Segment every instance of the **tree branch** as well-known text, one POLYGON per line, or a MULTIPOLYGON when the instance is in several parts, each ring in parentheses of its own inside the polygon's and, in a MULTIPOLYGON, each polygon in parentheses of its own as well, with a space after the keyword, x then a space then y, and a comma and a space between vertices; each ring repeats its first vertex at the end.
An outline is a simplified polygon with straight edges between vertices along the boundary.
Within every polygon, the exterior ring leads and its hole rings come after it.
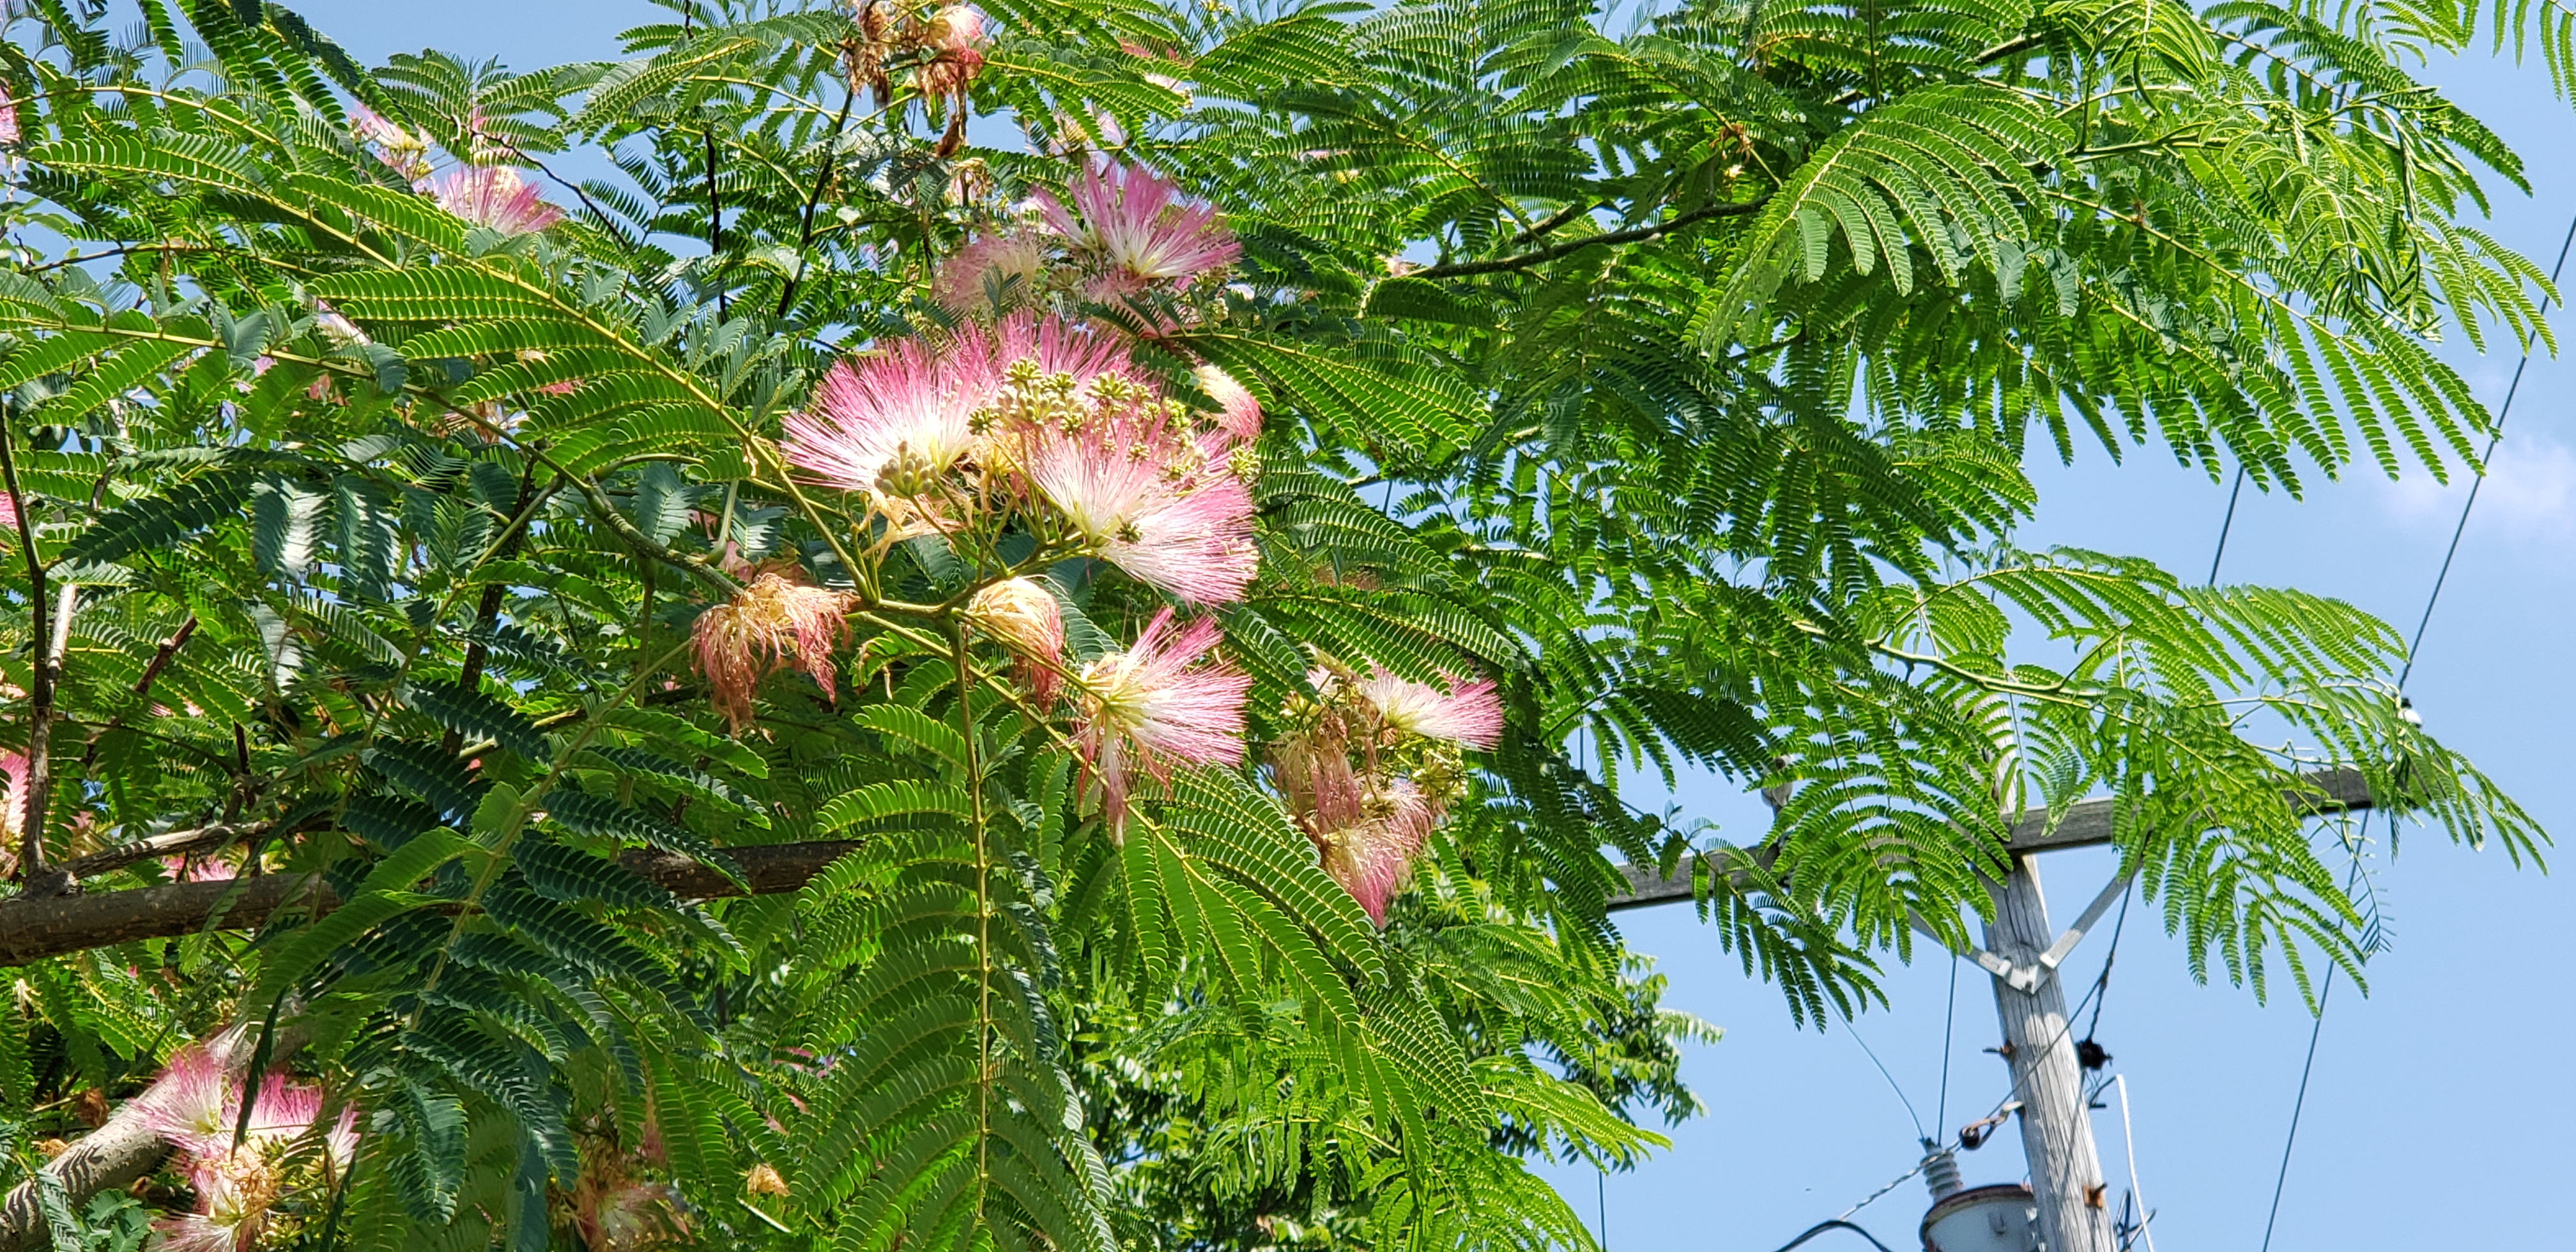
POLYGON ((30 583, 31 642, 30 719, 24 778, 24 800, 19 865, 25 889, 34 894, 53 885, 44 877, 43 837, 50 790, 49 733, 54 711, 54 654, 48 620, 49 608, 46 569, 37 552, 35 530, 17 474, 13 449, 14 433, 0 424, 0 485, 5 485, 11 526, 17 531, 30 583))
POLYGON ((815 214, 821 198, 834 173, 839 144, 857 95, 856 89, 846 91, 844 101, 824 145, 823 157, 812 189, 804 206, 801 218, 796 268, 787 278, 774 316, 783 320, 792 306, 793 298, 800 284, 813 242, 815 214))
MULTIPOLYGON (((466 649, 457 687, 468 692, 479 690, 482 673, 489 657, 485 639, 495 628, 507 587, 498 581, 485 584, 477 609, 474 636, 466 649)), ((506 560, 513 555, 526 532, 530 516, 539 501, 533 479, 539 464, 534 456, 526 459, 510 517, 505 521, 505 531, 493 548, 490 560, 506 560)), ((442 751, 452 755, 461 747, 461 732, 451 727, 442 738, 442 751)), ((556 485, 550 485, 546 493, 552 495, 556 485)))
POLYGON ((1565 257, 1594 246, 1622 245, 1652 239, 1710 219, 1754 213, 1765 206, 1771 196, 1767 193, 1749 201, 1717 203, 1691 210, 1662 221, 1628 229, 1597 234, 1506 257, 1433 266, 1409 272, 1410 277, 1432 279, 1471 276, 1519 270, 1565 257))
POLYGON ((1591 211, 1597 206, 1590 200, 1577 200, 1515 235, 1509 242, 1515 246, 1525 245, 1563 226, 1575 218, 1591 211))
POLYGON ((177 651, 187 643, 199 626, 199 619, 191 613, 171 636, 160 644, 132 689, 136 696, 148 696, 152 685, 174 658, 177 651))
MULTIPOLYGON (((309 908, 317 917, 342 903, 328 885, 312 874, 274 874, 262 877, 186 883, 85 895, 74 894, 38 899, 23 897, 0 901, 0 965, 20 965, 46 957, 144 939, 181 936, 212 928, 229 930, 255 928, 282 911, 309 908)), ((856 841, 819 842, 728 848, 726 852, 742 869, 752 895, 795 892, 835 860, 863 845, 856 841)), ((619 856, 625 867, 687 899, 710 899, 747 894, 717 871, 684 856, 635 849, 619 856)), ((74 866, 137 850, 135 859, 169 852, 138 844, 97 854, 74 866)), ((251 833, 253 828, 215 828, 189 833, 212 840, 217 829, 251 833)))
MULTIPOLYGON (((270 822, 216 823, 201 827, 179 830, 94 852, 74 859, 59 867, 60 872, 73 882, 115 871, 131 864, 160 857, 220 849, 240 839, 260 837, 270 829, 270 822)), ((92 896, 87 899, 102 899, 106 896, 92 896)))

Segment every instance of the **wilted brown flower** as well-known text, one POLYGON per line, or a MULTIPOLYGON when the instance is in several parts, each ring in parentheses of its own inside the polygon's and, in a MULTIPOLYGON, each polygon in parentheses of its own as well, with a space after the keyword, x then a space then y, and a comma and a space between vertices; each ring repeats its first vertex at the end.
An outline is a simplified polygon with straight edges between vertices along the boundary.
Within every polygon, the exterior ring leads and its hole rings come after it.
POLYGON ((837 694, 833 652, 851 633, 845 617, 853 597, 791 579, 789 572, 771 568, 757 573, 732 600, 701 613, 693 629, 696 666, 709 684, 713 701, 738 731, 753 719, 753 699, 760 682, 778 669, 792 665, 808 674, 829 698, 837 694))

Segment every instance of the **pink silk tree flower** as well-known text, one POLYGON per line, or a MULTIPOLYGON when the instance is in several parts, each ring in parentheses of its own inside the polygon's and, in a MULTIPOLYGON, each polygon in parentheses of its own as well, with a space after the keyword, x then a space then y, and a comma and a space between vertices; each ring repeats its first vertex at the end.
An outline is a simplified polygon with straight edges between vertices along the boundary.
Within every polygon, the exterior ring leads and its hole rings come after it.
POLYGON ((251 1252, 266 1224, 266 1208, 249 1209, 238 1189, 221 1180, 209 1180, 207 1185, 197 1187, 203 1212, 183 1214, 154 1222, 153 1252, 251 1252))
POLYGON ((1204 617, 1176 630, 1168 607, 1152 620, 1128 650, 1100 658, 1083 668, 1075 685, 1077 747, 1083 759, 1085 786, 1097 785, 1113 835, 1123 831, 1133 771, 1140 769, 1159 781, 1167 781, 1175 764, 1239 763, 1245 746, 1244 702, 1251 685, 1250 676, 1224 663, 1196 664, 1218 641, 1219 627, 1204 617))
POLYGON ((258 1153, 244 1152, 197 1160, 187 1172, 189 1184, 198 1197, 197 1211, 155 1224, 161 1248, 201 1249, 205 1252, 251 1252, 268 1226, 268 1213, 279 1197, 285 1180, 278 1169, 258 1153))
POLYGON ((303 1136, 311 1129, 319 1114, 322 1102, 320 1089, 312 1086, 287 1083, 283 1075, 269 1074, 252 1104, 244 1138, 271 1143, 290 1142, 303 1136))
POLYGON ((1042 707, 1053 703, 1059 688, 1058 674, 1063 646, 1062 612, 1053 594, 1033 580, 1024 577, 1005 580, 980 589, 968 604, 967 620, 982 632, 1004 644, 1021 658, 1020 677, 1042 707))
POLYGON ((1209 205, 1182 203, 1175 186, 1141 167, 1090 166, 1073 178, 1066 191, 1072 205, 1041 189, 1034 197, 1047 223, 1079 250, 1097 258, 1111 271, 1145 283, 1165 283, 1183 289, 1201 276, 1229 267, 1242 255, 1240 247, 1209 205))
POLYGON ((1342 885, 1381 928, 1386 924, 1390 902, 1406 883, 1440 816, 1436 807, 1426 800, 1409 780, 1399 778, 1368 798, 1369 807, 1376 811, 1359 822, 1328 831, 1323 838, 1323 866, 1329 876, 1342 885))
POLYGON ((942 158, 953 156, 964 144, 968 101, 967 88, 986 63, 981 47, 982 16, 964 5, 953 5, 938 12, 920 31, 920 43, 932 54, 912 72, 913 84, 923 99, 925 112, 933 100, 946 100, 947 125, 934 150, 942 158))
POLYGON ((0 83, 0 144, 15 146, 22 141, 22 133, 15 99, 4 83, 0 83))
POLYGON ((1094 411, 1079 427, 1056 422, 1039 426, 1027 436, 1024 469, 1029 483, 1092 550, 1136 578, 1195 605, 1239 601, 1257 572, 1257 554, 1250 535, 1253 506, 1248 490, 1223 461, 1212 459, 1160 404, 1115 403, 1094 411))
POLYGON ((142 1125, 172 1145, 198 1155, 227 1150, 237 1122, 238 1104, 226 1060, 201 1044, 191 1044, 175 1053, 153 1084, 134 1101, 142 1125))
POLYGON ((1152 380, 1136 366, 1126 344, 1116 338, 1051 314, 1042 317, 1023 311, 1003 320, 998 329, 994 359, 999 366, 1027 360, 1043 374, 1065 374, 1079 391, 1103 376, 1112 376, 1143 393, 1160 395, 1152 380))
POLYGON ((1259 402, 1243 384, 1218 366, 1203 363, 1194 368, 1193 375, 1198 388, 1218 406, 1218 426, 1236 439, 1247 442, 1257 439, 1261 429, 1262 411, 1259 402))
POLYGON ((834 652, 851 634, 846 616, 852 600, 847 594, 804 584, 775 569, 759 572, 732 600, 703 611, 692 628, 696 667, 709 684, 711 697, 737 733, 753 720, 753 702, 759 683, 770 674, 790 665, 807 673, 828 697, 837 698, 834 652))
POLYGON ((1426 684, 1404 680, 1381 668, 1355 687, 1390 728, 1432 739, 1444 740, 1479 750, 1491 750, 1499 742, 1504 716, 1494 684, 1489 681, 1464 682, 1451 678, 1448 693, 1426 684))
POLYGON ((933 55, 913 72, 916 88, 925 96, 960 95, 985 63, 980 46, 983 34, 982 15, 962 5, 953 5, 938 12, 924 27, 922 44, 933 55))
POLYGON ((400 126, 362 104, 353 105, 349 113, 351 132, 360 143, 388 146, 409 145, 414 138, 400 126))
POLYGON ((1026 301, 1044 279, 1047 265, 1045 243, 1032 231, 1015 230, 975 236, 938 267, 933 285, 933 298, 952 314, 962 315, 992 308, 991 296, 998 288, 1004 305, 1026 301))
POLYGON ((536 187, 523 181, 517 171, 506 167, 459 166, 433 180, 428 189, 443 209, 466 221, 510 236, 543 231, 561 219, 561 211, 539 199, 536 187))
POLYGON ((1345 743, 1328 731, 1292 735, 1271 744, 1264 770, 1289 812, 1322 852, 1329 852, 1328 832, 1366 821, 1370 790, 1345 743))
POLYGON ((356 1126, 358 1109, 354 1105, 344 1107, 335 1121, 323 1134, 323 1148, 334 1179, 347 1179, 352 1168, 359 1138, 356 1126))
POLYGON ((909 338, 856 364, 836 362, 816 388, 807 411, 789 415, 782 423, 785 459, 833 487, 867 495, 899 530, 925 531, 925 505, 935 514, 941 493, 939 483, 976 445, 971 417, 990 402, 999 389, 993 338, 970 322, 943 346, 909 338))
POLYGON ((363 105, 357 105, 351 113, 352 134, 359 142, 374 149, 376 157, 384 166, 417 185, 426 180, 430 173, 428 140, 375 113, 363 105))

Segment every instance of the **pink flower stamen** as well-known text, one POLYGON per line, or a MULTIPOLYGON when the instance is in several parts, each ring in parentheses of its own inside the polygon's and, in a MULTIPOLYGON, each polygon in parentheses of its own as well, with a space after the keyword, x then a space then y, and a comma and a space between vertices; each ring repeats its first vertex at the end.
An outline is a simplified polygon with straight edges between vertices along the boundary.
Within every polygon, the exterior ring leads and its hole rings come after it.
POLYGON ((809 410, 785 418, 783 450, 788 461, 834 488, 864 494, 900 530, 923 531, 924 506, 938 504, 939 483, 976 445, 970 417, 989 402, 999 387, 992 340, 982 328, 969 324, 944 346, 909 338, 856 364, 836 361, 815 391, 809 410))
POLYGON ((1374 706, 1387 726, 1402 732, 1456 743, 1488 752, 1499 742, 1504 716, 1494 683, 1483 680, 1468 682, 1451 678, 1448 693, 1430 685, 1404 680, 1381 668, 1357 684, 1357 691, 1374 706))
POLYGON ((1123 830, 1133 771, 1141 770, 1159 781, 1167 781, 1175 764, 1239 763, 1244 749, 1245 718, 1243 706, 1252 678, 1224 663, 1197 664, 1219 639, 1218 624, 1203 617, 1175 631, 1171 609, 1162 610, 1127 650, 1100 658, 1081 669, 1076 687, 1076 742, 1083 759, 1086 786, 1097 786, 1112 832, 1123 830))
POLYGON ((1066 190, 1071 204, 1042 189, 1034 196, 1047 223, 1078 250, 1094 256, 1111 272, 1142 283, 1165 283, 1183 289, 1202 276, 1232 266, 1242 250, 1210 205, 1182 203, 1174 185, 1140 167, 1091 166, 1075 176, 1066 190))
POLYGON ((506 167, 459 166, 434 180, 428 188, 442 208, 463 220, 508 235, 520 235, 544 230, 561 219, 561 211, 539 199, 536 187, 523 181, 517 171, 506 167))

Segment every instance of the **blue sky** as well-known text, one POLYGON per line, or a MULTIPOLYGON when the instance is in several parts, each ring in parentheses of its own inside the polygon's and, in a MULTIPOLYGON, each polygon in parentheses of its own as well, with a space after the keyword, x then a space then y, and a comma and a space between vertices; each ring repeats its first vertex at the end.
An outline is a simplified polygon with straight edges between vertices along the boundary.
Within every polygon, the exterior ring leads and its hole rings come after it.
MULTIPOLYGON (((2576 946, 2566 882, 2401 829, 2400 855, 2381 871, 2396 946, 2371 964, 2369 997, 2335 991, 2273 1248, 2563 1246, 2565 1180, 2576 1173, 2576 1096, 2551 1065, 2576 1023, 2567 992, 2576 946)), ((1927 957, 1889 972, 1891 1006, 1858 1022, 1903 1099, 1846 1030, 1798 1031, 1772 988, 1746 978, 1683 906, 1622 915, 1626 935, 1672 978, 1671 1002, 1727 1029, 1724 1041, 1692 1052, 1686 1071, 1710 1113, 1674 1131, 1675 1149, 1630 1175, 1552 1172, 1587 1219, 1605 1209, 1610 1248, 1766 1252, 1871 1193, 1915 1162, 1915 1123, 1936 1124, 1948 1027, 1947 1127, 1990 1110, 2007 1089, 1988 983, 1972 966, 1959 975, 1955 1017, 1947 1013, 1950 963, 1927 957)), ((2543 357, 2533 363, 2410 687, 2431 730, 2472 755, 2554 831, 2576 830, 2576 776, 2562 764, 2576 695, 2576 665, 2560 646, 2576 595, 2576 367, 2543 357)), ((2116 1196, 2134 1168, 2165 1248, 2258 1249, 2311 1020, 2292 997, 2264 1005, 2223 981, 2198 986, 2152 910, 2133 910, 2098 1031, 2130 1089, 2127 1136, 2114 1098, 2095 1126, 2116 1196)), ((2334 594, 2411 630, 2448 541, 2463 489, 2363 475, 2312 484, 2305 502, 2249 493, 2232 530, 2224 578, 2334 594)), ((662 13, 636 0, 465 0, 399 5, 373 0, 289 1, 366 61, 428 46, 528 67, 615 53, 614 31, 662 13)), ((2089 447, 2071 467, 2040 466, 2041 513, 2023 543, 2068 543, 2153 558, 2180 572, 2206 570, 2226 489, 2146 448, 2117 468, 2089 447)), ((2552 96, 2541 68, 2479 57, 2435 66, 2430 76, 2510 140, 2531 165, 2532 198, 2499 188, 2494 234, 2546 265, 2576 209, 2576 114, 2552 96)), ((2049 898, 2061 920, 2082 907, 2112 868, 2099 851, 2048 859, 2049 898)), ((1857 1215, 1889 1247, 1910 1249, 1926 1197, 1909 1181, 1857 1215)), ((1741 838, 1761 824, 1755 804, 1712 783, 1684 788, 1684 803, 1741 838)), ((2021 1149, 2009 1132, 1962 1161, 1970 1184, 2020 1179, 2021 1149)), ((2454 357, 2490 404, 2501 399, 2514 359, 2473 357, 2462 345, 2454 357)), ((2073 999, 2101 967, 2098 937, 2068 959, 2073 999)), ((1809 1248, 1864 1245, 1838 1232, 1809 1248)))

